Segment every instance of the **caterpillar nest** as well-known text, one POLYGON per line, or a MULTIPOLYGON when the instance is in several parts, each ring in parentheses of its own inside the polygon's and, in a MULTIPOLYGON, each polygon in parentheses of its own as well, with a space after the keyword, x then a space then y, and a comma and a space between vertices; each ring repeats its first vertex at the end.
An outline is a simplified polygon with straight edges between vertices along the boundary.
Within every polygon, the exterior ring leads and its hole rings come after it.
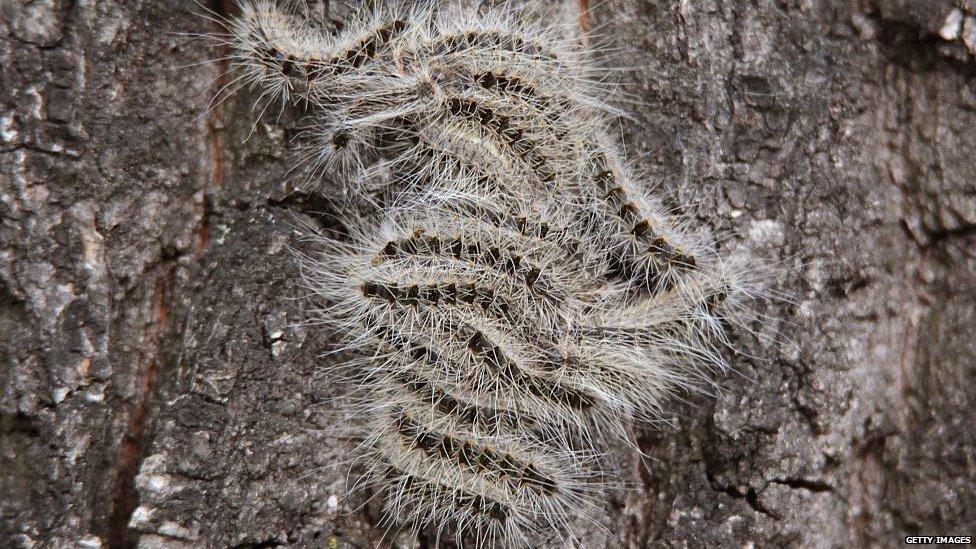
POLYGON ((614 113, 600 72, 568 26, 532 18, 525 6, 505 5, 491 10, 429 3, 381 5, 354 16, 336 33, 311 23, 297 10, 266 1, 244 1, 237 17, 226 22, 227 40, 240 83, 255 88, 266 103, 301 106, 315 121, 302 138, 312 175, 380 206, 370 215, 344 218, 350 237, 339 240, 318 236, 316 252, 302 257, 309 288, 324 304, 315 318, 335 330, 355 357, 343 371, 359 384, 361 486, 372 486, 384 501, 385 523, 391 528, 434 532, 479 546, 522 546, 556 540, 575 541, 580 521, 596 521, 607 478, 595 463, 608 437, 625 437, 634 421, 653 421, 672 392, 708 387, 711 373, 727 368, 721 352, 728 343, 722 327, 735 320, 750 286, 737 275, 749 271, 717 255, 704 235, 650 196, 607 128, 614 113))

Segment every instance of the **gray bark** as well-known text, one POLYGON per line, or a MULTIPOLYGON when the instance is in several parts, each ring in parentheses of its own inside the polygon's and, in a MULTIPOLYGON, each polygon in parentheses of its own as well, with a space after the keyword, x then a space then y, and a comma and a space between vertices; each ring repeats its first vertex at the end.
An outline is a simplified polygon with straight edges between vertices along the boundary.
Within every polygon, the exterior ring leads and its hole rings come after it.
MULTIPOLYGON (((759 307, 769 320, 736 333, 736 372, 721 379, 721 395, 674 403, 672 425, 640 431, 645 460, 622 448, 616 458, 631 489, 609 494, 604 524, 614 537, 591 531, 587 546, 897 545, 909 534, 965 534, 976 524, 976 13, 969 0, 689 0, 598 2, 582 24, 601 35, 600 42, 624 48, 612 63, 627 67, 625 90, 640 101, 623 128, 644 169, 677 204, 696 203, 697 221, 732 235, 726 245, 750 246, 769 266, 772 288, 786 297, 759 307)), ((293 124, 268 112, 254 124, 253 97, 242 93, 207 111, 222 78, 216 50, 175 33, 215 32, 191 1, 0 0, 0 546, 375 546, 383 537, 375 504, 356 511, 357 499, 344 500, 349 442, 340 433, 342 387, 324 374, 327 333, 295 324, 304 317, 300 279, 287 247, 301 248, 295 223, 332 224, 329 202, 294 189, 287 156, 293 124)))

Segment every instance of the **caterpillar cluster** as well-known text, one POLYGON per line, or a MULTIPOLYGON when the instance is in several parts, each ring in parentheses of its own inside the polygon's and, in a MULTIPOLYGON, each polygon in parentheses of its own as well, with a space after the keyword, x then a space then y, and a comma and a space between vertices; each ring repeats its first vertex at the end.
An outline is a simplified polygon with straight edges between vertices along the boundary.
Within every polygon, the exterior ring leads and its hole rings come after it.
POLYGON ((741 269, 712 250, 705 237, 649 196, 607 126, 612 110, 588 51, 560 25, 533 20, 520 6, 483 7, 389 4, 364 10, 335 32, 310 23, 298 12, 272 2, 247 0, 228 25, 227 42, 242 85, 254 86, 266 101, 303 106, 315 120, 304 141, 312 172, 358 196, 387 197, 371 216, 345 219, 349 238, 319 238, 317 252, 303 257, 308 286, 324 305, 317 313, 355 355, 349 369, 360 383, 363 483, 382 495, 386 521, 392 526, 437 532, 481 545, 523 546, 541 538, 575 539, 572 522, 595 515, 605 477, 595 464, 607 437, 626 436, 633 422, 655 420, 670 392, 708 385, 710 371, 723 369, 724 328, 750 289, 737 275, 741 269))

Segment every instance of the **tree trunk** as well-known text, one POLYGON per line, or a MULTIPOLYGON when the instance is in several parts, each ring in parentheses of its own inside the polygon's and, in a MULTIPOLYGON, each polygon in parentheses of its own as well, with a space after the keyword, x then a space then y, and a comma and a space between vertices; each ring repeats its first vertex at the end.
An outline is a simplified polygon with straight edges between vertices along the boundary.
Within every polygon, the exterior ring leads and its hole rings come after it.
MULTIPOLYGON (((695 204, 695 217, 764 260, 778 298, 762 306, 758 333, 736 332, 735 372, 721 379, 721 394, 674 403, 672 425, 641 430, 642 458, 624 448, 616 453, 628 489, 610 494, 603 523, 612 536, 593 528, 585 546, 899 545, 905 535, 971 535, 976 519, 976 89, 976 5, 970 0, 606 0, 579 19, 594 42, 622 49, 614 55, 634 117, 621 123, 639 165, 677 205, 695 204)), ((325 373, 328 334, 304 324, 301 282, 289 247, 302 248, 297 223, 332 225, 334 203, 296 188, 288 173, 293 123, 252 111, 254 96, 243 92, 207 109, 218 89, 229 82, 217 48, 179 34, 217 31, 192 1, 0 0, 0 537, 3 547, 374 546, 384 538, 375 504, 356 510, 362 498, 345 499, 350 441, 340 434, 342 386, 325 373)), ((214 1, 209 8, 232 14, 232 2, 214 1)))

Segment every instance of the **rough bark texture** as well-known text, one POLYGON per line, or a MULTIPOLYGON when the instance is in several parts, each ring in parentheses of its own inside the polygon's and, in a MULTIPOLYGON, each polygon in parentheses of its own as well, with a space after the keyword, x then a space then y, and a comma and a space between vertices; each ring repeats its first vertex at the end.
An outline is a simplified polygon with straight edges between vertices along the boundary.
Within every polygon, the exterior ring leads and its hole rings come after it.
MULTIPOLYGON (((593 547, 899 544, 906 534, 966 534, 976 525, 976 25, 976 5, 967 0, 611 0, 594 4, 581 23, 624 51, 612 61, 623 66, 636 120, 623 123, 631 151, 646 151, 640 164, 680 204, 696 203, 699 221, 732 235, 727 245, 750 246, 776 270, 773 287, 786 298, 764 307, 760 335, 737 333, 736 372, 722 380, 722 395, 675 404, 673 426, 642 431, 643 459, 625 452, 617 458, 633 490, 610 495, 605 523, 613 538, 594 530, 585 542, 593 547)), ((373 547, 383 538, 375 508, 344 499, 349 444, 338 432, 340 386, 321 372, 329 334, 300 325, 303 292, 288 247, 298 247, 295 223, 331 224, 330 202, 294 190, 286 175, 289 123, 267 113, 252 130, 252 98, 242 94, 208 111, 207 105, 221 82, 219 64, 196 64, 221 53, 176 34, 215 31, 190 1, 0 0, 0 546, 72 547, 284 546, 373 547)), ((232 2, 214 2, 214 10, 232 10, 232 2)))

